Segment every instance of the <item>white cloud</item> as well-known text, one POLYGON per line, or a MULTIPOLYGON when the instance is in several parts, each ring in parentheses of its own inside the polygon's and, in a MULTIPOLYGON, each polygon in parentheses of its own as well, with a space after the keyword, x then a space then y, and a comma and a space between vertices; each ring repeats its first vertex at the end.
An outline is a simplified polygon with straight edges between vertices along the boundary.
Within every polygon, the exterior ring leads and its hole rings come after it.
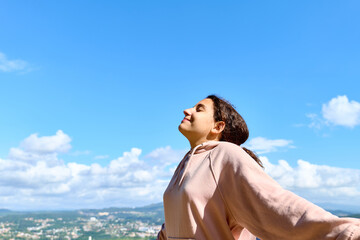
POLYGON ((346 95, 342 96, 339 96, 330 100, 330 101, 322 106, 322 114, 324 119, 329 123, 334 125, 338 125, 348 127, 353 127, 360 124, 360 103, 353 100, 349 101, 346 95))
POLYGON ((263 138, 265 137, 257 137, 252 139, 244 146, 250 149, 255 151, 260 154, 265 153, 278 151, 279 148, 283 148, 285 147, 290 148, 294 148, 295 147, 290 144, 292 144, 292 140, 278 139, 274 139, 274 140, 263 138))
POLYGON ((170 147, 171 146, 167 146, 165 147, 161 147, 154 150, 145 156, 145 158, 148 162, 148 163, 152 165, 154 170, 158 171, 158 177, 159 179, 169 181, 172 175, 175 170, 177 165, 185 155, 186 154, 188 150, 175 150, 170 147))
POLYGON ((19 161, 23 161, 29 163, 35 163, 39 161, 44 161, 50 163, 56 163, 58 159, 57 158, 57 153, 40 154, 31 152, 24 151, 23 149, 17 148, 11 148, 9 152, 8 157, 10 160, 19 161))
POLYGON ((322 111, 320 117, 318 114, 312 113, 306 115, 311 121, 308 126, 317 130, 321 129, 325 126, 331 126, 329 125, 337 126, 341 126, 353 128, 357 125, 360 125, 360 103, 353 100, 349 101, 348 97, 346 95, 342 96, 338 96, 332 99, 328 102, 322 105, 322 111))
POLYGON ((360 203, 360 170, 356 169, 352 169, 340 168, 323 165, 312 164, 303 160, 297 160, 297 167, 292 167, 284 160, 280 160, 277 164, 273 164, 265 157, 260 157, 265 167, 265 171, 285 188, 290 190, 312 201, 319 202, 329 202, 346 204, 350 202, 353 203, 360 203))
POLYGON ((69 151, 71 148, 70 141, 71 143, 71 138, 61 130, 58 130, 54 136, 50 136, 38 137, 38 134, 33 134, 21 142, 20 147, 23 149, 27 152, 38 153, 63 153, 69 151))
MULTIPOLYGON (((159 148, 141 158, 142 150, 135 147, 103 166, 96 163, 90 164, 80 164, 75 162, 65 163, 58 158, 59 153, 70 148, 70 138, 65 133, 58 131, 55 135, 46 137, 33 137, 25 138, 32 140, 23 141, 19 148, 11 148, 8 159, 0 159, 0 204, 3 208, 18 209, 58 209, 97 208, 115 206, 138 206, 162 201, 162 196, 177 164, 182 158, 186 151, 182 150, 175 150, 170 147, 159 148)), ((264 164, 266 172, 276 180, 284 187, 312 201, 318 202, 324 200, 336 203, 360 202, 360 170, 347 169, 316 165, 302 160, 298 161, 297 166, 293 167, 284 160, 280 160, 277 164, 273 164, 265 157, 260 157, 264 164)), ((274 148, 290 146, 290 141, 285 142, 276 143, 274 148)), ((263 147, 260 149, 273 149, 270 147, 263 147)))
POLYGON ((33 134, 28 137, 21 142, 19 148, 11 148, 8 155, 9 159, 15 162, 19 161, 23 161, 29 164, 35 164, 41 161, 46 162, 47 165, 52 166, 62 163, 57 157, 59 153, 64 153, 68 152, 71 148, 70 141, 71 143, 71 138, 60 130, 58 130, 54 136, 48 136, 38 137, 38 134, 33 134))
MULTIPOLYGON (((156 149, 144 159, 140 159, 141 149, 133 148, 128 152, 124 152, 122 156, 110 161, 105 167, 95 163, 90 165, 72 162, 66 164, 58 158, 59 154, 69 151, 71 138, 59 129, 55 135, 39 137, 36 133, 23 140, 18 148, 11 148, 7 159, 0 159, 0 205, 6 208, 15 209, 65 209, 72 208, 122 206, 142 205, 162 201, 162 195, 173 172, 176 156, 180 151, 173 150, 169 147, 156 149)), ((182 156, 178 155, 177 162, 181 160, 182 156)))
POLYGON ((0 52, 0 71, 6 72, 21 71, 26 69, 27 67, 28 69, 28 63, 25 61, 17 59, 17 60, 8 60, 5 54, 0 52))
POLYGON ((150 158, 158 162, 168 165, 175 163, 178 163, 188 150, 175 150, 170 147, 171 146, 168 146, 164 147, 158 148, 149 153, 146 157, 146 158, 150 158))

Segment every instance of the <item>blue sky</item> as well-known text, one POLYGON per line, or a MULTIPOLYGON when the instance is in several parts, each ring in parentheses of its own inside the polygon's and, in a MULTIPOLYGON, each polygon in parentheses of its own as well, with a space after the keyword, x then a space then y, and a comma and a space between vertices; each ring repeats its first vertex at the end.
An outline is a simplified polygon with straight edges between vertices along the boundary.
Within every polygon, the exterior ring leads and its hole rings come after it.
MULTIPOLYGON (((359 2, 355 1, 271 1, 222 1, 180 1, 75 1, 2 1, 0 11, 0 159, 5 173, 0 179, 1 188, 0 207, 15 209, 63 209, 80 207, 141 205, 161 201, 161 195, 171 175, 171 171, 190 144, 176 129, 183 116, 182 111, 208 95, 215 93, 231 101, 247 121, 250 131, 250 138, 247 144, 269 161, 268 172, 285 187, 319 204, 346 204, 351 199, 360 199, 360 150, 359 146, 360 134, 360 59, 359 2), (50 174, 31 181, 42 170, 50 174), (94 183, 85 191, 78 190, 88 182, 94 183), (303 178, 315 180, 308 184, 301 184, 303 178), (113 172, 114 164, 122 166, 120 170, 113 172), (299 177, 288 182, 288 177, 295 175, 299 177), (283 159, 290 167, 280 164, 283 159)), ((360 211, 360 205, 352 207, 360 211)))

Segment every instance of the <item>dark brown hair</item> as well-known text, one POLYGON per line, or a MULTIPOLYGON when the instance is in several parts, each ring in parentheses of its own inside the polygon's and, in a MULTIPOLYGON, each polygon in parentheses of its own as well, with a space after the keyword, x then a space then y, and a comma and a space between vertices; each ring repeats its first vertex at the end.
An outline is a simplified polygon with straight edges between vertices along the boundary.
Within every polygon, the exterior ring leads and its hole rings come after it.
MULTIPOLYGON (((247 140, 249 136, 249 132, 246 123, 240 114, 236 111, 234 106, 226 100, 215 95, 210 95, 206 98, 213 100, 214 110, 214 119, 217 123, 217 121, 225 121, 225 127, 221 134, 220 141, 225 141, 233 143, 237 145, 241 145, 247 140)), ((254 152, 244 147, 242 147, 262 168, 263 166, 261 161, 254 152)))

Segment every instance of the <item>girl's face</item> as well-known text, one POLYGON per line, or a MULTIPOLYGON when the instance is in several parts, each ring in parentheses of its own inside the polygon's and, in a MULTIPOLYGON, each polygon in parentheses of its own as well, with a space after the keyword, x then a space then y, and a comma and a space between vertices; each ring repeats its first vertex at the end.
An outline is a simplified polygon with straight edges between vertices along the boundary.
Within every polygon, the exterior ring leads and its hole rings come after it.
POLYGON ((179 126, 179 131, 190 141, 191 147, 195 147, 197 145, 209 140, 214 140, 208 137, 212 134, 211 130, 215 127, 213 100, 206 98, 197 103, 194 107, 184 110, 185 117, 184 118, 179 126))

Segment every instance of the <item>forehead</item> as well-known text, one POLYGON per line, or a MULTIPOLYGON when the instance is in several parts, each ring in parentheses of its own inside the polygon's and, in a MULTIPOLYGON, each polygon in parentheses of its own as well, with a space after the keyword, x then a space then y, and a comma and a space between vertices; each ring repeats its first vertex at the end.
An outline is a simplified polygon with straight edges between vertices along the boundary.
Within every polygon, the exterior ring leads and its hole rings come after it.
POLYGON ((202 100, 195 105, 196 106, 202 106, 207 110, 213 111, 213 101, 210 99, 206 98, 202 100))

